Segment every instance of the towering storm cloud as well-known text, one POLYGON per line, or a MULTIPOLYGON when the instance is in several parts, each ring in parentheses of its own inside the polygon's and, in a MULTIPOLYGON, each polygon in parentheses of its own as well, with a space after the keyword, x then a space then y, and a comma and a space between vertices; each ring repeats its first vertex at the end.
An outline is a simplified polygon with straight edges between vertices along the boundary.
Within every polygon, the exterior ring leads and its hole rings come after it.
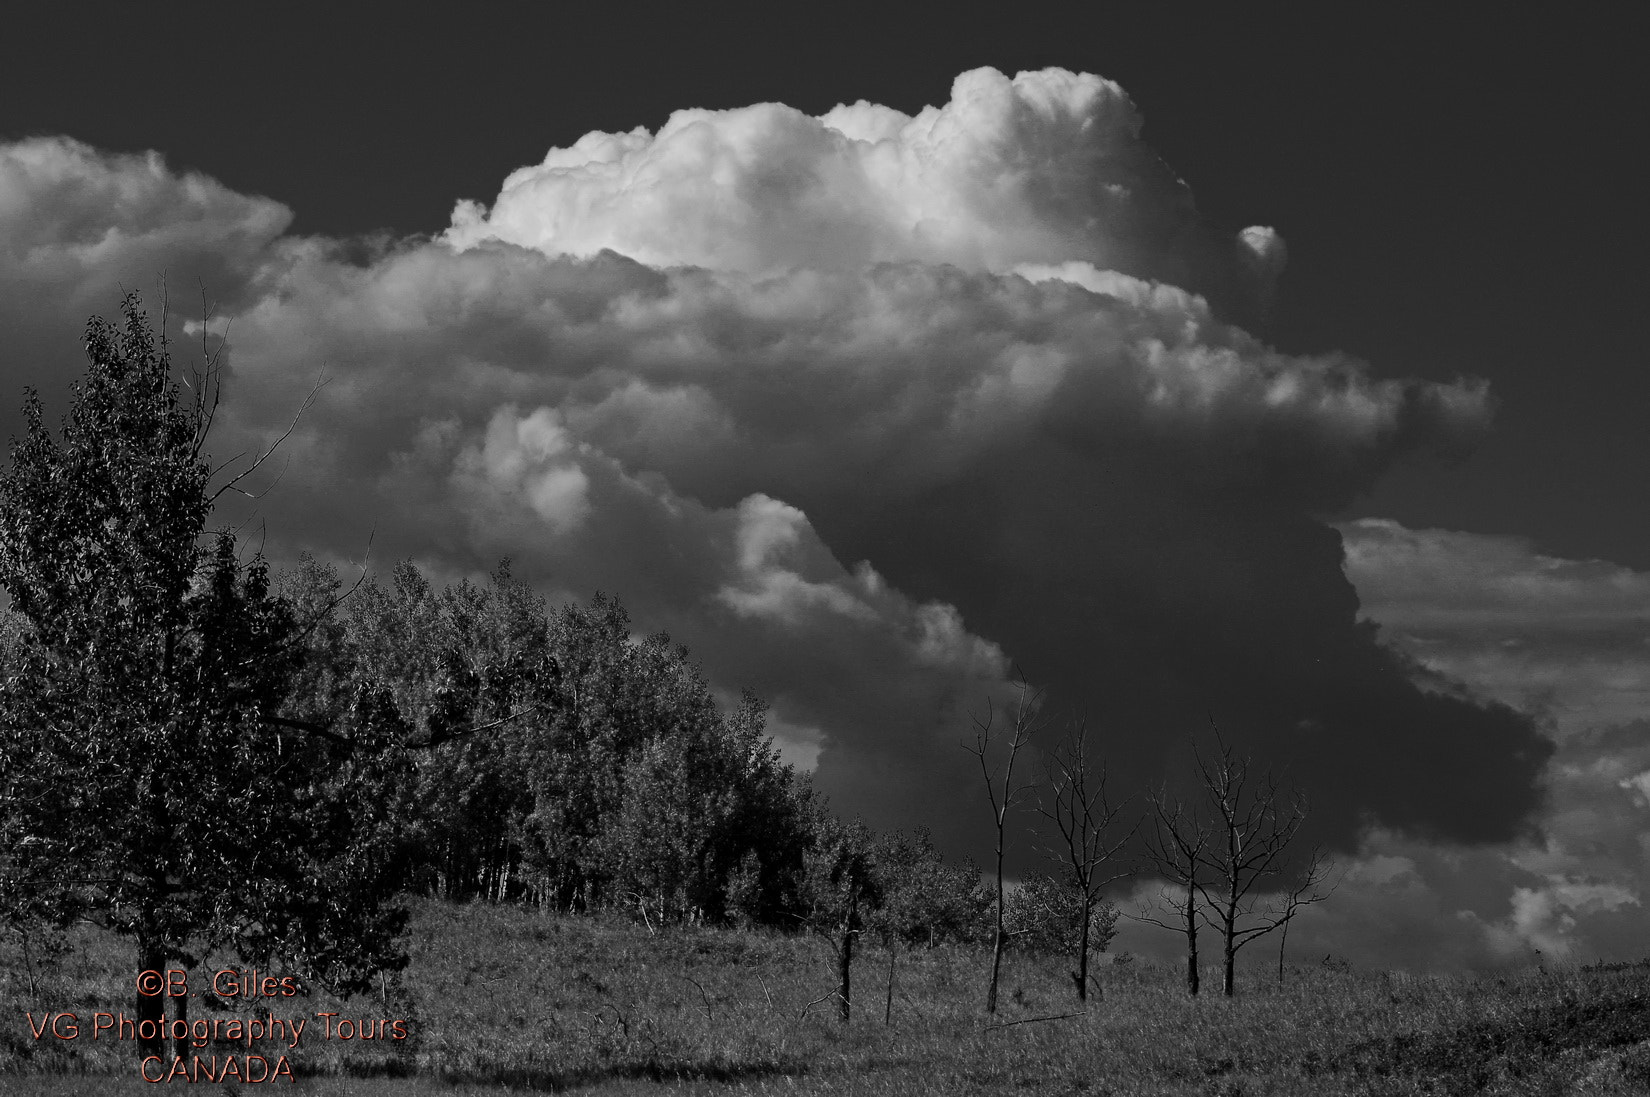
POLYGON ((927 822, 964 845, 983 823, 971 760, 957 746, 988 697, 1002 698, 1014 662, 1102 735, 1118 780, 1139 787, 1183 765, 1186 740, 1210 719, 1313 790, 1319 834, 1348 848, 1362 828, 1475 842, 1508 839, 1528 826, 1551 745, 1513 708, 1479 700, 1380 645, 1343 571, 1342 534, 1325 523, 1406 451, 1466 448, 1489 419, 1485 387, 1379 379, 1348 358, 1281 355, 1239 326, 1276 291, 1285 245, 1270 227, 1218 234, 1199 224, 1186 186, 1140 141, 1140 116, 1116 84, 1054 69, 1010 78, 985 68, 958 77, 948 104, 913 116, 862 102, 814 118, 778 104, 674 114, 656 133, 592 134, 511 175, 489 207, 465 200, 435 239, 363 242, 280 236, 286 211, 140 159, 105 157, 69 144, 11 146, 0 159, 55 158, 53 171, 6 170, 0 215, 6 285, 56 326, 29 339, 73 344, 48 301, 154 280, 157 254, 192 283, 198 263, 227 303, 229 386, 219 445, 225 456, 278 434, 320 373, 331 379, 289 440, 290 472, 259 505, 275 549, 350 557, 376 528, 378 556, 411 554, 442 575, 476 572, 510 554, 519 574, 558 594, 619 593, 641 629, 665 628, 690 646, 722 689, 751 685, 774 701, 778 729, 841 808, 885 825, 927 822), (26 263, 44 209, 75 239, 217 240, 210 257, 132 247, 25 281, 26 263), (151 197, 127 206, 99 196, 120 179, 151 197))
POLYGON ((1200 291, 1218 287, 1231 305, 1267 299, 1285 258, 1282 240, 1268 227, 1254 226, 1226 239, 1206 231, 1197 219, 1189 190, 1139 138, 1142 120, 1122 88, 1100 77, 1054 69, 1009 78, 987 67, 957 77, 948 104, 912 116, 862 100, 815 118, 775 102, 732 111, 680 110, 654 135, 641 127, 626 134, 589 133, 569 149, 551 149, 541 163, 511 173, 490 210, 472 201, 459 201, 446 239, 462 248, 493 238, 556 254, 588 257, 608 248, 653 266, 684 265, 757 274, 798 269, 858 271, 873 263, 908 261, 1006 273, 1021 264, 1085 263, 1200 291))

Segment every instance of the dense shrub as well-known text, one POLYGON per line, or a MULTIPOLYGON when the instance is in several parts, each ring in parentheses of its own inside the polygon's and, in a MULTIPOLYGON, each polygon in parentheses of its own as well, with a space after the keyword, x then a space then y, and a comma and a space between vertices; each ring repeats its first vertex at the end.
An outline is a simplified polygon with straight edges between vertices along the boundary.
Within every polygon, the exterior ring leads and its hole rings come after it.
MULTIPOLYGON (((1068 881, 1051 875, 1041 874, 1029 877, 1009 895, 1005 924, 1015 947, 1041 954, 1074 955, 1078 948, 1085 907, 1083 892, 1068 881)), ((1118 909, 1102 898, 1086 911, 1090 921, 1089 947, 1091 954, 1103 953, 1115 934, 1118 909)))

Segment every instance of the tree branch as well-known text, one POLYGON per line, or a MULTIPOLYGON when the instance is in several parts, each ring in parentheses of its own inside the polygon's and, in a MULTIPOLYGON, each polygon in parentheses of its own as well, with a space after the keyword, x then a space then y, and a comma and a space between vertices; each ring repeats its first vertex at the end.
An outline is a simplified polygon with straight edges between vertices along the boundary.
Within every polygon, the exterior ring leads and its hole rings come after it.
POLYGON ((317 381, 307 395, 288 427, 277 438, 249 467, 233 477, 221 486, 208 498, 208 502, 213 502, 224 493, 232 490, 246 497, 256 499, 263 493, 254 494, 238 487, 239 483, 258 469, 294 431, 303 414, 313 404, 318 393, 330 380, 318 375, 317 381))

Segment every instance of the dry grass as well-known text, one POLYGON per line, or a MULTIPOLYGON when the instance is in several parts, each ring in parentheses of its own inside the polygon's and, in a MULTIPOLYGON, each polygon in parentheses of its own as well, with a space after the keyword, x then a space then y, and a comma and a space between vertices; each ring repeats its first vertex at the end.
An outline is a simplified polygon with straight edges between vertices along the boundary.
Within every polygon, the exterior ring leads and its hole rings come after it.
MULTIPOLYGON (((427 904, 418 908, 404 987, 338 1005, 321 996, 277 1001, 275 1013, 310 1017, 310 1026, 290 1060, 298 1081, 284 1092, 367 1095, 523 1092, 909 1094, 1013 1093, 1258 1095, 1419 1094, 1641 1094, 1650 1091, 1650 969, 1532 971, 1504 978, 1441 977, 1299 968, 1282 989, 1261 972, 1241 981, 1237 999, 1185 997, 1177 969, 1145 963, 1102 967, 1107 996, 1081 1017, 1028 1021, 1077 1009, 1062 965, 1010 955, 997 1022, 1029 1022, 991 1029, 982 1013, 984 957, 963 949, 920 951, 900 959, 891 1025, 883 1025, 886 954, 868 948, 856 968, 855 1018, 847 1027, 835 1019, 830 951, 817 939, 683 927, 654 934, 624 921, 546 916, 525 910, 427 904), (318 1038, 314 1013, 335 1008, 345 1017, 407 1019, 407 1041, 342 1042, 318 1038)), ((15 940, 0 943, 0 1088, 6 1094, 152 1093, 137 1076, 133 1045, 32 1039, 24 1013, 130 1009, 130 947, 87 930, 31 996, 15 940)), ((216 1083, 202 1092, 229 1092, 239 1087, 216 1083)), ((198 1016, 231 1016, 196 1004, 198 1016)))

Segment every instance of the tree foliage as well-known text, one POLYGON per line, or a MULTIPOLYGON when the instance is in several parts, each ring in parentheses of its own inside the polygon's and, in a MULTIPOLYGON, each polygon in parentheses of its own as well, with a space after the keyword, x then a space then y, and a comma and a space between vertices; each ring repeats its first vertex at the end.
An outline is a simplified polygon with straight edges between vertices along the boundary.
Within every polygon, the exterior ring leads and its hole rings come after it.
MULTIPOLYGON (((0 577, 18 621, 0 697, 0 813, 7 851, 0 863, 11 908, 61 923, 83 915, 136 940, 140 971, 232 944, 254 963, 279 950, 344 991, 363 981, 365 968, 396 961, 391 941, 405 915, 379 908, 356 875, 321 870, 346 850, 330 848, 293 804, 313 803, 317 770, 271 726, 300 659, 299 623, 290 604, 272 593, 262 559, 242 564, 233 533, 207 530, 215 498, 235 482, 212 487, 214 471, 204 450, 216 405, 216 376, 199 373, 185 396, 135 297, 125 299, 121 328, 94 317, 86 332, 87 372, 72 388, 72 406, 57 436, 46 427, 38 393, 26 394, 24 436, 12 443, 12 465, 0 479, 0 577), (328 882, 351 880, 348 908, 328 882)), ((139 998, 139 1017, 159 1018, 159 998, 139 998)))
POLYGON ((887 947, 933 947, 948 941, 974 941, 982 938, 981 927, 989 916, 991 898, 981 886, 980 869, 970 861, 950 865, 935 846, 929 829, 921 827, 911 831, 892 831, 875 838, 873 860, 881 902, 872 913, 869 924, 887 947))
POLYGON ((1014 946, 1033 953, 1073 956, 1085 947, 1090 957, 1105 952, 1115 934, 1119 912, 1113 904, 1103 899, 1089 899, 1082 888, 1068 875, 1064 878, 1046 873, 1031 876, 1010 893, 1007 912, 1007 926, 1014 946), (1084 917, 1088 919, 1088 933, 1083 932, 1084 917))
POLYGON ((829 943, 837 959, 838 979, 835 994, 840 1019, 846 1023, 851 1019, 852 1001, 851 984, 852 962, 857 941, 866 929, 868 918, 883 900, 882 882, 876 870, 873 832, 858 819, 846 824, 819 807, 812 823, 813 840, 806 853, 802 887, 802 918, 805 925, 829 943))
POLYGON ((934 844, 929 829, 920 827, 912 831, 891 831, 875 838, 872 856, 878 902, 866 920, 869 929, 879 938, 889 957, 884 1023, 891 1019, 895 966, 900 951, 922 946, 933 948, 945 941, 971 941, 979 939, 992 909, 991 896, 981 884, 980 870, 971 862, 949 865, 934 844))
MULTIPOLYGON (((752 694, 725 713, 686 650, 662 634, 636 641, 622 603, 605 595, 552 610, 503 564, 483 585, 464 580, 436 590, 411 562, 402 562, 386 583, 368 579, 309 637, 310 657, 304 670, 309 719, 324 720, 362 689, 383 691, 415 752, 410 831, 424 852, 403 883, 452 898, 525 899, 568 910, 624 905, 652 923, 694 919, 781 922, 793 912, 808 828, 807 797, 765 733, 765 706, 752 694)), ((336 572, 310 560, 284 580, 295 603, 318 610, 341 597, 336 572)))

